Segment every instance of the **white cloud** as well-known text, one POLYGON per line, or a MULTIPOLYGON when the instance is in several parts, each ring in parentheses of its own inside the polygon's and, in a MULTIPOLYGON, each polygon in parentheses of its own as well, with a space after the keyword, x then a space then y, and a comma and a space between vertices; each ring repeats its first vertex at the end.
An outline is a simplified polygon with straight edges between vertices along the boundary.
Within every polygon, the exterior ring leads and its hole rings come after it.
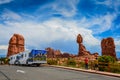
POLYGON ((120 40, 116 39, 115 39, 116 51, 119 52, 120 52, 120 40))
POLYGON ((0 45, 0 50, 7 50, 8 49, 8 45, 0 45))
POLYGON ((96 4, 104 5, 108 7, 109 8, 114 9, 116 13, 120 13, 119 7, 120 5, 120 0, 104 0, 103 2, 96 0, 96 4))
POLYGON ((55 0, 55 1, 46 5, 42 6, 39 7, 36 11, 37 13, 42 11, 43 10, 48 10, 49 11, 49 10, 51 11, 47 13, 49 14, 46 14, 48 15, 52 14, 51 15, 54 14, 59 14, 65 17, 72 17, 76 14, 77 10, 77 5, 79 2, 79 0, 69 0, 71 1, 67 0, 55 0), (51 12, 52 11, 52 13, 51 12))
POLYGON ((4 9, 3 14, 1 16, 2 19, 5 20, 21 20, 21 16, 18 14, 10 10, 6 9, 4 9))
POLYGON ((14 0, 0 0, 0 4, 3 4, 8 3, 14 0))
MULTIPOLYGON (((65 41, 63 40, 70 41, 68 40, 76 41, 77 34, 79 34, 79 33, 83 36, 84 40, 84 42, 91 46, 99 45, 98 44, 99 40, 98 40, 92 35, 92 31, 81 27, 77 26, 78 23, 76 21, 68 20, 70 21, 64 20, 64 21, 61 19, 56 19, 54 18, 49 20, 42 22, 44 23, 37 23, 33 21, 19 22, 12 22, 8 21, 6 22, 7 26, 6 27, 4 26, 0 26, 0 28, 4 28, 1 30, 0 31, 2 35, 7 35, 7 37, 9 33, 9 39, 14 33, 18 33, 21 34, 25 37, 26 45, 27 46, 32 46, 37 47, 42 45, 40 44, 46 44, 46 45, 56 41, 57 40, 65 41), (7 30, 7 32, 3 32, 6 30, 7 30), (90 42, 90 40, 92 41, 94 42, 90 42)), ((8 39, 8 37, 6 38, 8 39)), ((8 42, 8 40, 6 41, 8 42)))
POLYGON ((79 1, 80 0, 70 0, 72 1, 66 0, 63 1, 59 0, 60 1, 56 0, 56 2, 52 4, 52 9, 56 11, 57 11, 58 14, 61 14, 66 17, 70 17, 75 15, 77 10, 76 7, 79 1), (66 3, 67 3, 67 4, 66 5, 66 3))
POLYGON ((102 2, 98 1, 95 2, 98 4, 103 4, 101 5, 111 6, 113 2, 112 0, 106 0, 102 2))
POLYGON ((116 14, 108 14, 110 13, 107 14, 103 16, 96 16, 90 19, 88 19, 84 17, 80 20, 78 21, 78 25, 80 25, 80 26, 85 28, 90 29, 93 31, 93 34, 98 34, 106 31, 110 29, 111 29, 113 20, 116 18, 116 14))

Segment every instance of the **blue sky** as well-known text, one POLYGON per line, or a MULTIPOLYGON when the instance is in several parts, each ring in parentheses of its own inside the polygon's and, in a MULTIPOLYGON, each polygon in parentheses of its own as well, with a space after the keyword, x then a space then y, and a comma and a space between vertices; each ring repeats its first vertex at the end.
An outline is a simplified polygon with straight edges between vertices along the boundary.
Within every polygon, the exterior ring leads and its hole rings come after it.
POLYGON ((0 0, 0 51, 0 55, 6 55, 8 46, 9 39, 11 38, 14 33, 17 33, 23 35, 25 39, 25 48, 30 50, 34 48, 35 49, 44 49, 47 47, 52 47, 52 48, 61 50, 63 52, 67 52, 75 54, 79 53, 78 52, 78 46, 76 42, 76 38, 78 34, 81 34, 83 38, 84 42, 82 43, 85 45, 86 49, 90 51, 91 53, 98 52, 101 56, 101 41, 103 38, 112 37, 114 38, 116 47, 117 56, 119 56, 120 58, 120 31, 119 33, 120 27, 120 0, 0 0))

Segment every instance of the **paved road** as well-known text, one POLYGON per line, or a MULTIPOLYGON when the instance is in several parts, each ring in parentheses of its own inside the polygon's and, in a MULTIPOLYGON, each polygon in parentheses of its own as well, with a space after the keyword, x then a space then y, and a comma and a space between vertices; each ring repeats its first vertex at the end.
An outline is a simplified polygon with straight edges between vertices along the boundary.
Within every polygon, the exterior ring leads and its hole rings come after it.
POLYGON ((51 67, 34 67, 18 66, 13 66, 4 65, 0 66, 0 80, 120 80, 120 78, 109 76, 102 75, 89 73, 77 71, 63 69, 51 67))

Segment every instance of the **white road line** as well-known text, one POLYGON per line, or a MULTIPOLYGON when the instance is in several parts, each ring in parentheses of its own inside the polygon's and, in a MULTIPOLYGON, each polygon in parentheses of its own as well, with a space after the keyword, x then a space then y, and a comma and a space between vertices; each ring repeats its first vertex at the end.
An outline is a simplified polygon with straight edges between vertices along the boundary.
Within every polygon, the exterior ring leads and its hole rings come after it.
POLYGON ((24 73, 26 72, 22 70, 17 70, 16 72, 24 73))

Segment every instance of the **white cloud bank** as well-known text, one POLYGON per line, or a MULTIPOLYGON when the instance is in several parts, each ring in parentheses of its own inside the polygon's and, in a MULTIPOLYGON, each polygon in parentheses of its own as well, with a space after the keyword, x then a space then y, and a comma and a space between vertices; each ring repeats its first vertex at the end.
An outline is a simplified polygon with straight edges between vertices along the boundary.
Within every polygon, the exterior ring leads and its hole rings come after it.
POLYGON ((8 48, 8 46, 6 45, 0 45, 0 50, 7 50, 8 48))
POLYGON ((21 34, 25 37, 26 41, 27 46, 28 45, 35 46, 40 46, 41 42, 43 45, 43 43, 48 44, 53 42, 57 40, 75 40, 77 35, 80 33, 83 37, 84 41, 89 45, 98 45, 99 41, 99 40, 95 38, 92 34, 92 31, 88 29, 83 28, 79 26, 77 26, 77 22, 73 21, 68 21, 54 18, 49 20, 42 22, 44 23, 38 23, 29 21, 23 22, 9 22, 11 21, 6 22, 7 25, 6 26, 2 25, 1 24, 0 28, 2 28, 2 30, 0 30, 0 34, 4 35, 8 35, 7 36, 3 36, 3 38, 8 36, 9 33, 9 37, 10 36, 15 33, 17 33, 21 34), (7 32, 3 32, 5 31, 7 30, 7 32), (92 41, 94 42, 91 42, 92 41))

